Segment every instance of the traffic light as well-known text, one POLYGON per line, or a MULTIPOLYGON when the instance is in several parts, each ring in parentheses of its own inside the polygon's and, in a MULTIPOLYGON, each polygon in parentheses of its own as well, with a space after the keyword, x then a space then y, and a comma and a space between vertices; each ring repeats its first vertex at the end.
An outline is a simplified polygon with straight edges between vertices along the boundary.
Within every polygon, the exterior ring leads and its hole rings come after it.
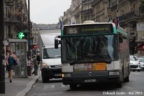
POLYGON ((25 36, 23 32, 19 32, 18 34, 18 38, 21 39, 23 39, 24 35, 25 36))

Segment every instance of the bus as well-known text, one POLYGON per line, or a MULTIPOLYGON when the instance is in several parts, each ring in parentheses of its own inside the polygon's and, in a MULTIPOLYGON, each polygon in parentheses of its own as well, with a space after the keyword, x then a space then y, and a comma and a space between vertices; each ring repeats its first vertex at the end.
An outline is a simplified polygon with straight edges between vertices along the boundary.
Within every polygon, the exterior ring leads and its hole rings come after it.
MULTIPOLYGON (((129 80, 130 71, 129 64, 129 45, 127 33, 121 28, 116 28, 115 24, 111 22, 94 22, 96 23, 80 24, 65 25, 61 34, 61 52, 62 72, 62 78, 63 84, 68 85, 70 85, 71 90, 72 89, 76 88, 78 84, 94 83, 98 82, 113 81, 120 87, 122 87, 122 83, 125 81, 128 82, 129 80)), ((57 47, 58 42, 55 47, 57 48, 57 47)))

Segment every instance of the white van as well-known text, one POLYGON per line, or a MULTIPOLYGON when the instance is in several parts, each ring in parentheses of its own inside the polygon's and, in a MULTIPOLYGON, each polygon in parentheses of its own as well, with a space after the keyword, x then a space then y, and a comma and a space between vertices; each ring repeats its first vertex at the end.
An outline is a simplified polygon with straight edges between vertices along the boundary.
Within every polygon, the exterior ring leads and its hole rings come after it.
POLYGON ((56 37, 59 35, 60 35, 60 30, 43 30, 39 33, 40 37, 39 35, 40 39, 39 37, 40 42, 38 42, 40 46, 39 49, 40 47, 41 58, 42 56, 41 68, 41 72, 42 80, 43 82, 47 82, 50 80, 48 79, 55 78, 61 78, 61 52, 60 48, 56 49, 55 48, 54 44, 55 44, 54 42, 56 37))
POLYGON ((55 78, 61 78, 61 55, 60 48, 56 49, 52 46, 47 46, 49 47, 44 47, 42 53, 42 61, 41 72, 42 80, 43 82, 47 82, 50 80, 48 79, 55 78))

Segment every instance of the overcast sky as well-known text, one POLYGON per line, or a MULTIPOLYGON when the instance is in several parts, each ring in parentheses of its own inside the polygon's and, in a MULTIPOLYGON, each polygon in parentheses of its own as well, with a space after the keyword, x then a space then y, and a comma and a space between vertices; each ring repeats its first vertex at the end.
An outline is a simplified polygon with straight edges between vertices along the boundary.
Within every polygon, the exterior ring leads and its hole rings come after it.
POLYGON ((64 11, 65 11, 70 7, 71 1, 72 0, 30 0, 31 7, 30 5, 31 11, 31 21, 35 23, 39 23, 48 24, 58 23, 58 20, 60 16, 63 16, 64 11))

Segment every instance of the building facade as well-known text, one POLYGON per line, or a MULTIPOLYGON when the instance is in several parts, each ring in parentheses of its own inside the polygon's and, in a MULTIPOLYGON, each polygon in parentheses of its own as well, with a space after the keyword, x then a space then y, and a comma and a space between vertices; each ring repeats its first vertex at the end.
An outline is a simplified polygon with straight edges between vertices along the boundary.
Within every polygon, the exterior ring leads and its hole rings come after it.
POLYGON ((26 61, 28 46, 27 47, 28 43, 27 45, 28 42, 27 37, 28 33, 27 36, 25 33, 25 37, 23 39, 19 39, 18 37, 18 33, 21 32, 25 32, 23 31, 28 30, 28 12, 26 0, 4 0, 4 40, 5 44, 4 42, 5 48, 4 46, 5 51, 5 55, 9 52, 11 51, 9 50, 13 50, 17 56, 19 61, 19 67, 14 71, 18 71, 15 74, 16 77, 20 77, 22 76, 26 77, 27 73, 26 72, 26 61))
POLYGON ((94 0, 92 4, 93 8, 93 20, 97 22, 105 22, 109 21, 108 10, 108 2, 109 4, 108 0, 94 0))
POLYGON ((33 40, 33 44, 37 44, 38 42, 38 38, 39 30, 40 30, 38 25, 34 23, 32 23, 32 34, 33 40))
POLYGON ((94 19, 93 12, 93 6, 92 5, 94 0, 82 0, 81 3, 81 21, 83 22, 87 20, 93 20, 94 19))
POLYGON ((81 4, 82 0, 72 0, 70 8, 68 10, 64 12, 64 16, 63 16, 58 19, 62 20, 64 25, 67 24, 72 24, 81 23, 81 9, 82 5, 81 4))
MULTIPOLYGON (((112 20, 116 19, 117 16, 119 18, 119 22, 120 26, 126 29, 128 33, 130 44, 130 51, 133 55, 137 47, 139 47, 142 43, 143 45, 144 39, 144 14, 141 9, 142 0, 109 0, 109 11, 112 11, 108 13, 110 14, 109 15, 112 20)), ((139 51, 139 54, 144 53, 141 51, 139 51)))

